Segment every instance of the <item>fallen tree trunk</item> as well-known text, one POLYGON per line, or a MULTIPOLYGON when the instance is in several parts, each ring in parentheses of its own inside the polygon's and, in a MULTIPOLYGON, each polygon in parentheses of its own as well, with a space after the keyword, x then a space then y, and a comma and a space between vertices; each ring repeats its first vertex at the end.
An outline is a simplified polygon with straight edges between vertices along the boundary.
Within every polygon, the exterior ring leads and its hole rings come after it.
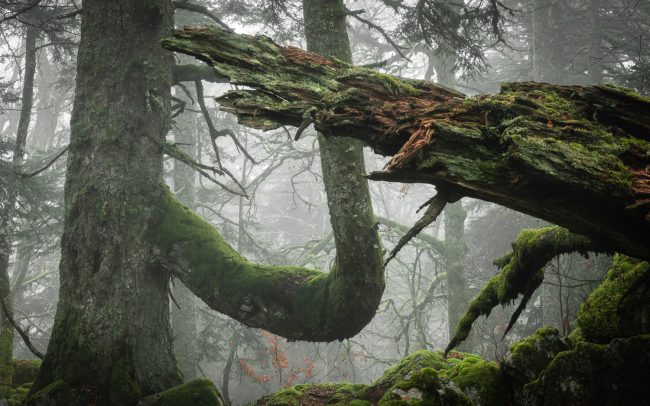
POLYGON ((281 47, 265 37, 251 37, 212 28, 178 30, 174 37, 163 40, 163 45, 169 49, 195 56, 212 66, 218 76, 228 78, 231 83, 253 88, 232 91, 217 99, 224 109, 237 115, 240 123, 254 128, 273 129, 283 125, 292 125, 304 129, 311 123, 325 135, 343 134, 363 140, 378 153, 394 156, 385 170, 371 174, 370 179, 394 181, 430 183, 460 195, 487 200, 549 221, 586 236, 595 243, 639 258, 650 259, 650 123, 650 99, 613 86, 560 86, 538 83, 508 83, 497 95, 473 97, 427 82, 401 79, 354 66, 291 47, 281 47))

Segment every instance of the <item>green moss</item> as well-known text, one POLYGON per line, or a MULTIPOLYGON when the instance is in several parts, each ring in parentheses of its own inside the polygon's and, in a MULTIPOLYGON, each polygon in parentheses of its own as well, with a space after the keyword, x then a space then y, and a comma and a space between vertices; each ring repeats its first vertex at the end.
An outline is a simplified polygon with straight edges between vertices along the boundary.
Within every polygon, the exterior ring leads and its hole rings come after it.
POLYGON ((7 399, 7 403, 11 406, 17 406, 22 404, 26 399, 31 387, 31 383, 28 383, 21 386, 15 387, 10 390, 7 399))
POLYGON ((111 370, 110 383, 110 399, 113 404, 129 404, 134 402, 142 396, 139 386, 135 380, 135 373, 132 359, 123 355, 113 362, 111 370))
MULTIPOLYGON (((413 353, 403 359, 397 364, 392 366, 385 371, 381 378, 374 382, 373 386, 383 387, 387 385, 403 388, 410 384, 412 376, 417 372, 424 369, 429 369, 436 370, 445 369, 449 367, 447 362, 441 354, 425 350, 421 350, 413 353)), ((418 381, 418 385, 423 382, 418 381)))
POLYGON ((201 378, 193 380, 182 385, 171 388, 156 395, 157 399, 151 406, 212 406, 223 405, 223 399, 214 385, 210 380, 201 378))
POLYGON ((522 383, 529 382, 534 379, 546 368, 556 355, 571 348, 570 342, 561 337, 557 329, 549 327, 544 327, 539 329, 533 334, 526 338, 512 345, 506 359, 503 364, 503 369, 514 379, 522 383))
MULTIPOLYGON (((369 394, 382 395, 378 400, 371 397, 370 401, 379 401, 380 405, 400 404, 405 405, 470 404, 469 399, 455 387, 449 383, 447 378, 442 379, 446 370, 452 368, 452 364, 439 353, 422 350, 405 357, 397 364, 387 369, 381 378, 374 382, 368 390, 369 394)), ((464 357, 464 354, 458 353, 460 357, 464 357)))
POLYGON ((316 401, 320 404, 335 405, 355 405, 362 406, 371 405, 367 399, 365 391, 367 387, 366 385, 346 383, 326 383, 324 384, 304 384, 281 390, 273 394, 264 397, 256 402, 256 406, 282 406, 286 405, 291 406, 296 405, 311 404, 316 401))
POLYGON ((291 388, 283 389, 273 394, 264 397, 256 402, 257 406, 300 406, 300 399, 303 393, 292 387, 291 388))
POLYGON ((341 271, 337 265, 328 273, 301 267, 268 265, 250 262, 229 245, 214 227, 177 201, 167 190, 161 197, 156 217, 161 220, 149 236, 162 252, 169 256, 171 262, 179 264, 178 277, 196 294, 217 311, 261 328, 272 329, 274 333, 290 338, 326 341, 354 335, 374 316, 384 285, 381 251, 375 247, 376 267, 367 266, 361 273, 358 267, 341 271), (362 295, 358 286, 364 286, 362 295))
POLYGON ((593 249, 593 244, 585 237, 573 234, 566 229, 556 226, 542 228, 522 230, 516 241, 512 244, 512 251, 493 262, 501 269, 500 273, 492 277, 470 304, 469 308, 460 321, 455 334, 447 347, 447 352, 466 339, 475 320, 482 315, 488 316, 493 308, 499 304, 506 305, 521 296, 521 301, 510 322, 509 327, 514 323, 534 292, 543 281, 543 268, 549 260, 560 254, 577 251, 584 252, 593 249))
POLYGON ((538 90, 534 91, 529 94, 529 97, 538 98, 538 102, 540 105, 540 113, 552 119, 560 119, 564 120, 573 118, 574 119, 579 117, 579 115, 575 104, 570 100, 560 96, 554 91, 542 88, 538 90))
POLYGON ((612 83, 608 83, 603 85, 605 87, 621 93, 647 103, 650 103, 650 98, 646 96, 641 95, 633 89, 618 85, 612 83))
POLYGON ((264 265, 252 263, 240 255, 218 232, 215 228, 176 200, 169 192, 164 195, 162 222, 153 239, 162 247, 171 250, 180 248, 184 257, 188 262, 188 268, 191 272, 189 278, 192 286, 201 287, 206 292, 206 296, 214 296, 216 292, 227 292, 232 301, 238 304, 244 301, 244 297, 255 291, 268 293, 274 291, 277 281, 292 277, 310 279, 324 274, 320 272, 298 267, 264 265))
POLYGON ((396 96, 403 95, 409 95, 414 96, 422 93, 412 85, 405 80, 401 80, 391 75, 386 74, 374 71, 369 71, 368 69, 369 76, 374 79, 378 81, 392 94, 396 96))
POLYGON ((508 405, 508 394, 506 385, 506 381, 501 371, 495 362, 487 361, 475 355, 470 354, 466 354, 463 359, 458 361, 449 369, 443 372, 443 376, 451 381, 455 384, 477 405, 487 406, 508 405))
POLYGON ((585 405, 638 405, 650 403, 650 387, 646 384, 650 379, 650 373, 647 367, 650 363, 650 335, 642 335, 629 338, 612 340, 608 346, 585 342, 579 343, 574 350, 563 352, 557 355, 543 372, 539 378, 524 387, 525 396, 530 404, 585 405))
POLYGON ((616 255, 612 268, 603 282, 581 305, 577 317, 577 323, 585 340, 600 343, 606 343, 617 337, 627 337, 648 331, 647 322, 644 321, 650 311, 650 302, 644 293, 642 281, 649 277, 650 264, 621 255, 616 255))

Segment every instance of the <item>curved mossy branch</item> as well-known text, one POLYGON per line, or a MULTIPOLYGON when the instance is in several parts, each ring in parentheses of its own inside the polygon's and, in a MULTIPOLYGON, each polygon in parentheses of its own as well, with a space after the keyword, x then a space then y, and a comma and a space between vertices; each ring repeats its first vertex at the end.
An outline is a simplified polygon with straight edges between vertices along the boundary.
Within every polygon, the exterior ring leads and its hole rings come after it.
POLYGON ((489 201, 559 224, 600 244, 635 257, 650 259, 650 132, 650 100, 623 89, 610 86, 561 86, 538 83, 503 84, 500 94, 466 98, 463 94, 428 82, 405 80, 371 71, 291 47, 281 47, 265 37, 249 37, 215 29, 184 29, 162 43, 169 49, 193 55, 211 65, 219 77, 227 77, 231 83, 249 86, 254 89, 232 91, 217 99, 224 109, 237 115, 240 122, 254 128, 270 129, 285 125, 299 126, 312 121, 317 130, 328 136, 348 135, 364 141, 379 153, 394 156, 386 170, 371 175, 371 179, 434 184, 457 194, 489 201))
MULTIPOLYGON (((384 290, 384 279, 380 246, 377 240, 376 258, 357 258, 357 267, 335 267, 328 273, 300 267, 264 265, 250 262, 229 245, 214 227, 177 201, 169 191, 161 199, 159 207, 161 222, 152 237, 160 250, 163 264, 195 294, 213 309, 229 316, 249 326, 261 328, 289 339, 315 341, 331 341, 352 337, 362 329, 374 316, 384 290), (371 267, 358 264, 360 260, 380 265, 371 267)), ((367 237, 359 234, 358 238, 371 239, 377 233, 369 229, 367 237)))
POLYGON ((520 304, 514 313, 507 328, 506 333, 513 325, 536 289, 542 284, 544 274, 543 268, 550 260, 559 255, 577 251, 585 255, 589 252, 603 252, 603 249, 585 237, 574 234, 564 228, 556 226, 543 228, 523 230, 513 244, 511 252, 494 261, 495 265, 501 269, 500 273, 492 277, 471 302, 468 309, 459 321, 455 335, 450 341, 446 349, 446 353, 456 347, 467 338, 474 322, 482 315, 487 317, 498 304, 506 305, 514 301, 521 295, 522 299, 520 304))

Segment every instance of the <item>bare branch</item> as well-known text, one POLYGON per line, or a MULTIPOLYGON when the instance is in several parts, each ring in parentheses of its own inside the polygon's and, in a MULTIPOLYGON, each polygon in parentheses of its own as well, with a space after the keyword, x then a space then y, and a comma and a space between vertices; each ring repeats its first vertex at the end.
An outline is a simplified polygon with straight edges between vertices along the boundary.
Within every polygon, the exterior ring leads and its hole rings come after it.
POLYGON ((35 348, 30 339, 27 333, 22 330, 22 329, 13 318, 8 310, 3 298, 0 302, 2 308, 3 314, 10 323, 19 334, 25 344, 32 353, 37 357, 42 360, 44 356, 39 350, 35 348))
POLYGON ((51 159, 47 164, 35 171, 28 173, 20 173, 20 177, 27 178, 35 176, 46 170, 52 165, 62 156, 68 151, 69 147, 70 146, 66 146, 51 159))
POLYGON ((377 30, 384 38, 396 51, 400 56, 410 62, 412 61, 401 51, 406 48, 403 47, 394 42, 390 36, 386 32, 383 28, 372 22, 360 16, 366 10, 347 10, 347 15, 352 17, 365 24, 371 28, 377 30))
POLYGON ((0 19, 0 24, 12 19, 13 19, 27 12, 37 6, 42 0, 36 0, 24 7, 14 12, 7 15, 5 15, 1 18, 0 19))
POLYGON ((444 190, 439 190, 435 197, 430 200, 429 206, 422 218, 416 222, 414 226, 402 237, 390 253, 384 264, 385 265, 396 256, 396 255, 408 242, 422 231, 426 227, 436 220, 445 207, 447 203, 454 201, 454 197, 444 190))
POLYGON ((223 28, 229 31, 233 31, 232 29, 206 7, 204 6, 193 4, 187 2, 179 1, 174 1, 173 5, 176 9, 180 9, 195 12, 204 15, 209 18, 215 22, 223 28))

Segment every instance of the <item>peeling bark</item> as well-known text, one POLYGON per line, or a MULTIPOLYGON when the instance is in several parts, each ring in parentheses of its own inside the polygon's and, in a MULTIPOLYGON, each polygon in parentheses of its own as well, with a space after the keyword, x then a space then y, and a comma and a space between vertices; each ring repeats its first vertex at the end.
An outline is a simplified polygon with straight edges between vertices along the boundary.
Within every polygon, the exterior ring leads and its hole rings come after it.
POLYGON ((267 38, 243 36, 216 29, 185 29, 162 41, 166 48, 195 56, 211 65, 219 76, 228 77, 231 83, 249 86, 254 89, 232 91, 218 99, 223 108, 237 115, 241 123, 255 128, 270 129, 283 125, 304 126, 312 121, 317 130, 329 137, 344 133, 364 141, 378 153, 394 156, 385 171, 372 174, 371 179, 431 183, 459 194, 494 202, 563 226, 599 244, 635 257, 650 259, 650 125, 644 118, 650 115, 650 100, 623 89, 609 86, 561 86, 538 83, 505 83, 499 95, 466 97, 461 93, 427 82, 401 79, 357 67, 292 47, 281 47, 267 38))

